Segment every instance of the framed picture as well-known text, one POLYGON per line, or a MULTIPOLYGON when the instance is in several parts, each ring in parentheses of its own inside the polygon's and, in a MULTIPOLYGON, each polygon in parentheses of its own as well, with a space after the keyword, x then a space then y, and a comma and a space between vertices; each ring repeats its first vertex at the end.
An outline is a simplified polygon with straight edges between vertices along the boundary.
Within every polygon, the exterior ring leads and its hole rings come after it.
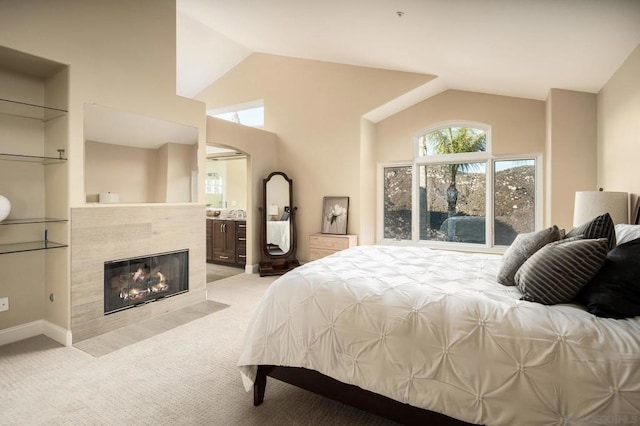
POLYGON ((633 224, 640 224, 640 196, 639 196, 636 201, 635 207, 633 213, 632 212, 633 215, 630 222, 633 224))
POLYGON ((323 204, 322 223, 321 232, 324 234, 338 234, 345 235, 347 231, 348 211, 349 197, 343 196, 332 196, 328 197, 324 197, 323 204))

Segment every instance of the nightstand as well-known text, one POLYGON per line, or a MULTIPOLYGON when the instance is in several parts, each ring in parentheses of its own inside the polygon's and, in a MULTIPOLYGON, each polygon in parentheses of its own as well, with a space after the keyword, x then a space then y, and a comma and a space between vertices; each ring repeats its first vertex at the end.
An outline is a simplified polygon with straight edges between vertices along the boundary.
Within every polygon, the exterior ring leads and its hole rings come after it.
POLYGON ((357 235, 341 235, 316 233, 317 234, 311 234, 309 238, 309 261, 319 259, 342 250, 352 247, 357 246, 357 235))

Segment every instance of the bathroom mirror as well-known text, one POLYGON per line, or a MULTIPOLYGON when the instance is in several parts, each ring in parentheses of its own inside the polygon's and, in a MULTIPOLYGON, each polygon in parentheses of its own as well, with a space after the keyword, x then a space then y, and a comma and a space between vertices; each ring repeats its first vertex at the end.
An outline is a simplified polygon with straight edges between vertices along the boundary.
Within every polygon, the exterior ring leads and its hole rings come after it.
POLYGON ((191 126, 123 111, 94 104, 84 104, 85 173, 85 184, 86 202, 119 203, 162 203, 197 202, 198 162, 198 129, 191 126))
POLYGON ((283 274, 299 265, 299 261, 295 258, 296 244, 295 212, 297 208, 293 206, 293 198, 292 181, 284 172, 272 172, 263 182, 263 202, 261 208, 261 238, 262 260, 259 266, 260 276, 283 274))

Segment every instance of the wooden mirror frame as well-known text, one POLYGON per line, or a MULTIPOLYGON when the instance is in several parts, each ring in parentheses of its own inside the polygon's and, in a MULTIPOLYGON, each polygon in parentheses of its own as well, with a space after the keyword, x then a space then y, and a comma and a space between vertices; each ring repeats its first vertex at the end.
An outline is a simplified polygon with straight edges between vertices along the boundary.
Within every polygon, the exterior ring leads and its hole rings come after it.
POLYGON ((261 260, 259 264, 259 273, 261 277, 266 276, 281 275, 291 270, 300 265, 299 261, 295 257, 297 246, 295 219, 297 207, 293 206, 293 201, 292 180, 283 172, 276 171, 269 174, 263 181, 263 202, 260 208, 261 231, 260 235, 261 255, 261 260), (288 184, 289 188, 289 203, 290 247, 287 253, 275 255, 269 252, 267 248, 267 185, 271 178, 278 175, 282 176, 288 184))

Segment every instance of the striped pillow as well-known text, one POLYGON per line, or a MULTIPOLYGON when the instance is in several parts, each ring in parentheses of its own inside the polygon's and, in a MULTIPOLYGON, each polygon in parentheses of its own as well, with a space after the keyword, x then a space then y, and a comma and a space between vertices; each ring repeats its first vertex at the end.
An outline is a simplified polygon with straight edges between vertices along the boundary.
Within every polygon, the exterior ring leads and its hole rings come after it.
POLYGON ((616 246, 616 235, 613 221, 609 213, 606 213, 595 218, 590 221, 575 228, 565 235, 567 237, 582 236, 582 238, 589 239, 606 238, 608 241, 608 249, 610 250, 616 246))
POLYGON ((583 239, 576 237, 550 243, 535 253, 520 267, 515 276, 515 283, 523 295, 521 299, 548 305, 571 302, 582 288, 587 284, 604 264, 608 249, 608 242, 607 238, 593 239, 583 239))

